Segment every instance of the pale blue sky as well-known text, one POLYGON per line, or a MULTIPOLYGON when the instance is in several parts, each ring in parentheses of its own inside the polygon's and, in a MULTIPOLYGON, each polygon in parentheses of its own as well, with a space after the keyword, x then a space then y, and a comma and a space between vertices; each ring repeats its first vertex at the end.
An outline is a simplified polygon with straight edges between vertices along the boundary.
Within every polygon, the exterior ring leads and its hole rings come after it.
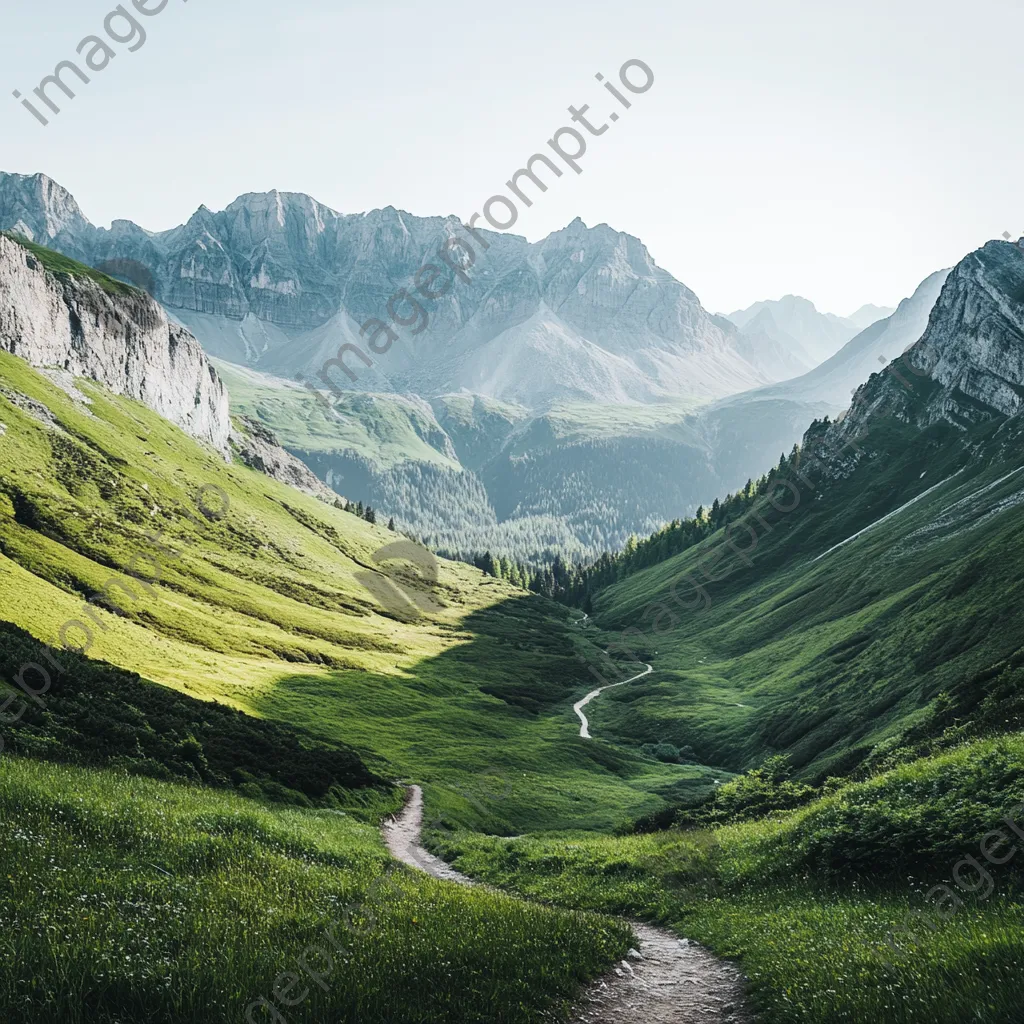
POLYGON ((124 216, 155 230, 180 224, 202 203, 219 210, 241 192, 275 189, 302 191, 345 213, 391 204, 421 215, 454 213, 468 218, 568 119, 567 105, 589 103, 602 121, 616 103, 593 78, 598 71, 613 79, 626 58, 645 60, 657 81, 607 133, 591 140, 582 176, 566 174, 522 216, 515 230, 534 240, 580 216, 640 236, 660 263, 697 292, 708 309, 726 311, 794 291, 841 315, 865 302, 894 303, 931 273, 1005 230, 1024 233, 1020 183, 1024 145, 1019 127, 1021 7, 1007 0, 984 0, 969 6, 947 0, 868 0, 858 3, 739 0, 725 3, 520 0, 516 4, 378 2, 175 0, 145 23, 149 39, 135 54, 116 44, 117 57, 44 129, 9 95, 14 88, 27 95, 88 34, 100 32, 111 0, 5 0, 2 18, 6 101, 0 104, 0 170, 46 172, 71 190, 96 224, 124 216))

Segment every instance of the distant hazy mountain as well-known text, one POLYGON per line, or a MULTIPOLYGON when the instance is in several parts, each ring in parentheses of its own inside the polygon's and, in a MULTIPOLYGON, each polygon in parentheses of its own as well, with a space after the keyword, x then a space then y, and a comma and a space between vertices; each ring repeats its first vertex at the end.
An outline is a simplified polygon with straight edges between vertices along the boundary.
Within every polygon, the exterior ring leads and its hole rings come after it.
POLYGON ((865 382, 869 377, 920 339, 928 325, 929 317, 950 271, 942 270, 930 275, 889 317, 874 323, 851 339, 834 355, 807 373, 789 380, 737 396, 735 402, 725 398, 720 404, 748 407, 764 400, 787 400, 824 405, 834 414, 849 406, 852 392, 865 382))
POLYGON ((816 365, 816 361, 801 342, 779 327, 771 309, 766 307, 761 310, 740 328, 724 317, 718 317, 718 322, 730 325, 735 334, 734 344, 739 352, 771 381, 776 382, 798 376, 816 365))
MULTIPOLYGON (((299 372, 314 378, 345 342, 369 351, 358 327, 370 318, 388 319, 388 301, 403 287, 415 292, 415 273, 427 263, 439 264, 438 249, 452 237, 474 246, 473 263, 437 301, 420 300, 430 318, 425 329, 413 335, 420 322, 405 301, 393 307, 410 325, 397 327, 399 340, 369 368, 351 358, 359 380, 354 385, 335 371, 342 387, 433 396, 462 389, 539 409, 561 400, 625 402, 684 397, 703 401, 743 391, 772 380, 743 356, 736 338, 703 309, 694 293, 656 265, 640 240, 602 224, 590 229, 579 220, 534 245, 515 235, 481 232, 486 248, 474 241, 454 217, 418 218, 392 208, 344 216, 299 193, 246 194, 217 214, 202 206, 185 225, 155 234, 122 219, 105 229, 90 225, 69 193, 44 176, 0 175, 0 226, 114 273, 138 266, 157 300, 197 336, 209 354, 288 378, 299 372)), ((452 273, 427 286, 439 293, 452 273)))
MULTIPOLYGON (((705 435, 718 454, 726 487, 734 488, 744 476, 754 476, 801 440, 808 424, 815 419, 836 416, 849 407, 853 393, 875 373, 919 341, 927 329, 930 316, 950 272, 946 269, 930 276, 890 316, 861 331, 828 360, 799 377, 724 399, 700 411, 699 416, 705 435)), ((757 318, 767 315, 763 309, 757 318)))
POLYGON ((860 330, 865 330, 873 324, 890 316, 895 312, 895 308, 878 306, 873 304, 866 304, 845 319, 860 330))
POLYGON ((819 312, 810 300, 789 294, 780 300, 758 302, 744 310, 735 311, 726 318, 739 329, 743 341, 736 346, 751 362, 775 381, 785 380, 814 368, 837 352, 847 341, 879 319, 883 319, 893 311, 867 304, 849 318, 819 312))

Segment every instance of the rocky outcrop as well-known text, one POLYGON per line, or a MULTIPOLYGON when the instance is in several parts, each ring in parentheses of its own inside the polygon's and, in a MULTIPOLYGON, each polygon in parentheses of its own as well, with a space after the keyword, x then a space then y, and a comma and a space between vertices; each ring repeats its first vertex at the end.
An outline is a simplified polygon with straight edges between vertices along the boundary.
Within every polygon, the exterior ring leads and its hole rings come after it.
POLYGON ((39 257, 12 239, 0 235, 0 347, 38 367, 56 367, 76 377, 83 376, 97 380, 116 393, 138 400, 188 433, 226 454, 230 426, 227 390, 195 338, 185 329, 169 321, 162 308, 151 298, 138 290, 106 288, 102 281, 84 274, 48 272, 39 257))
POLYGON ((339 499, 339 495, 322 483, 306 465, 282 447, 275 435, 258 421, 248 417, 237 417, 239 429, 233 429, 230 436, 232 448, 239 461, 257 471, 261 472, 310 495, 332 503, 339 499))
POLYGON ((951 274, 932 313, 927 331, 908 355, 910 362, 941 386, 941 391, 930 398, 919 418, 926 423, 943 418, 960 425, 1000 416, 1014 416, 1024 405, 1024 251, 1018 245, 993 241, 961 262, 951 274))
POLYGON ((1024 406, 1024 250, 1018 245, 994 240, 967 257, 947 276, 921 339, 858 389, 849 412, 825 431, 817 430, 807 436, 817 450, 845 452, 841 461, 833 461, 836 475, 845 475, 858 463, 856 444, 878 417, 888 416, 923 429, 943 421, 964 432, 980 423, 1019 414, 1024 406))
POLYGON ((64 188, 45 175, 0 174, 0 208, 3 212, 0 227, 77 259, 87 261, 91 255, 95 229, 83 214, 73 196, 64 188))

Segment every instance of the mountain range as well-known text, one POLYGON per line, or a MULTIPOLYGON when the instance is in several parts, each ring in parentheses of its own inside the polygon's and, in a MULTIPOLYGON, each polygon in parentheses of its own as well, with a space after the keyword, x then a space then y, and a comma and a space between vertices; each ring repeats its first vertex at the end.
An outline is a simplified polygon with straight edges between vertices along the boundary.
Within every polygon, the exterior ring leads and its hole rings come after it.
POLYGON ((884 348, 910 345, 926 320, 929 290, 859 336, 856 327, 884 309, 865 307, 848 319, 820 313, 809 301, 792 296, 722 317, 707 313, 691 290, 658 267, 640 240, 602 225, 588 229, 579 219, 534 245, 519 236, 482 232, 486 250, 452 217, 419 218, 392 208, 353 215, 338 214, 305 195, 276 192, 244 195, 217 214, 202 206, 185 225, 156 233, 119 219, 108 229, 91 225, 70 193, 44 175, 0 174, 0 227, 142 287, 158 300, 175 330, 185 326, 213 359, 231 394, 232 410, 271 430, 286 448, 335 490, 371 503, 441 550, 462 554, 488 549, 526 559, 594 556, 755 477, 796 442, 811 419, 840 412, 884 348), (422 303, 423 313, 386 353, 370 356, 358 324, 387 316, 388 303, 401 287, 413 291, 418 268, 434 260, 443 241, 456 237, 474 247, 471 264, 440 300, 422 303), (319 373, 344 343, 361 346, 373 365, 353 360, 357 379, 319 373))
POLYGON ((739 349, 774 381, 786 380, 813 369, 834 355, 852 338, 878 321, 888 318, 896 310, 866 304, 848 318, 819 312, 811 301, 798 296, 788 295, 779 300, 759 302, 745 309, 728 314, 727 319, 738 328, 742 342, 739 349))
POLYGON ((604 225, 587 228, 580 219, 534 245, 519 236, 483 231, 477 244, 454 217, 419 218, 392 208, 344 216, 299 193, 244 194, 218 214, 202 206, 183 226, 152 233, 127 220, 115 220, 109 230, 92 226, 68 192, 45 176, 0 175, 0 226, 112 273, 132 266, 171 314, 192 331, 211 355, 289 378, 301 373, 314 378, 343 343, 364 345, 359 326, 371 318, 387 319, 388 300, 404 286, 429 310, 423 331, 399 331, 400 340, 359 379, 360 389, 433 395, 466 389, 484 396, 541 408, 560 400, 623 402, 682 397, 705 400, 766 383, 770 380, 741 354, 731 333, 703 309, 694 293, 658 266, 638 239, 604 225), (459 237, 474 253, 466 278, 454 279, 443 297, 429 303, 413 286, 418 268, 439 261, 437 250, 450 238, 459 237))

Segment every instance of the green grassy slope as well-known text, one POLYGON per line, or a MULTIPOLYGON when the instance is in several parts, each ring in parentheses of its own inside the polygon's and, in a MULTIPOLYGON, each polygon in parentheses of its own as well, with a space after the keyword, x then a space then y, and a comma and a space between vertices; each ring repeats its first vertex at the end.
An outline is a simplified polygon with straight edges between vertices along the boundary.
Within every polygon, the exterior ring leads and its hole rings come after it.
MULTIPOLYGON (((62 625, 77 619, 92 631, 89 656, 190 694, 303 728, 313 739, 349 743, 381 770, 425 782, 430 806, 500 832, 561 827, 603 827, 663 805, 663 795, 710 788, 707 770, 658 762, 579 739, 571 705, 593 682, 575 655, 593 656, 572 612, 504 585, 463 564, 441 562, 431 599, 440 607, 416 619, 383 607, 358 577, 382 582, 372 556, 397 537, 241 466, 229 464, 138 404, 113 397, 91 382, 79 382, 93 403, 83 408, 20 359, 0 355, 0 543, 0 603, 4 618, 58 647, 62 625), (458 793, 500 774, 509 797, 481 803, 458 793), (114 588, 115 610, 85 603, 114 577, 128 583, 129 592, 114 588), (156 552, 161 565, 136 560, 140 574, 161 577, 148 588, 122 575, 137 557, 156 552), (216 513, 221 500, 203 486, 221 488, 230 504, 223 518, 203 516, 197 501, 216 513)), ((78 625, 64 634, 70 644, 83 644, 86 635, 78 625)), ((419 578, 408 568, 399 583, 419 578)))
POLYGON ((1020 1021, 1020 966, 1024 952, 1024 890, 1019 862, 1024 850, 1024 738, 1017 737, 971 743, 843 788, 797 811, 708 831, 669 831, 612 838, 579 833, 504 841, 463 834, 448 837, 442 848, 461 870, 552 904, 649 917, 667 923, 723 955, 740 957, 765 1024, 831 1024, 878 1021, 888 1024, 958 1024, 970 1020, 1004 1024, 1020 1021), (992 862, 983 857, 984 834, 1001 826, 1003 839, 989 846, 992 862), (1005 815, 1017 824, 1017 835, 1000 820, 1005 815), (965 862, 973 854, 978 870, 965 862))
POLYGON ((458 472, 462 469, 454 453, 446 452, 447 439, 426 404, 399 397, 351 392, 329 397, 336 416, 332 416, 306 387, 274 378, 221 360, 213 360, 230 393, 232 412, 258 419, 272 430, 286 448, 325 453, 346 452, 367 462, 379 470, 386 470, 407 461, 427 463, 458 472))
MULTIPOLYGON (((1022 708, 1007 697, 1020 688, 1024 629, 1024 522, 1020 514, 1024 483, 1021 425, 1015 421, 989 424, 965 438, 945 424, 920 432, 894 421, 882 421, 864 443, 870 455, 849 480, 802 489, 799 508, 782 513, 763 501, 743 525, 734 524, 693 549, 609 587, 596 601, 596 621, 610 631, 636 628, 635 649, 658 670, 649 680, 608 694, 595 704, 592 720, 600 734, 633 743, 662 740, 693 746, 704 761, 746 768, 773 752, 788 752, 804 776, 844 774, 873 753, 877 760, 913 729, 938 734, 958 720, 987 721, 987 728, 1020 728, 1022 708), (839 549, 825 553, 915 498, 915 503, 839 549)), ((780 492, 778 504, 784 508, 796 501, 791 493, 780 492)))
POLYGON ((631 939, 627 925, 591 915, 550 910, 495 893, 438 882, 390 861, 375 826, 329 811, 272 809, 236 796, 84 769, 57 767, 6 757, 0 763, 0 911, 7 926, 0 933, 0 952, 7 967, 0 975, 0 1017, 23 1024, 108 1024, 145 1021, 151 1024, 227 1024, 233 1022, 355 1020, 368 1024, 415 1020, 427 1024, 482 1024, 485 1020, 525 1024, 556 1013, 585 980, 625 953, 631 939))

